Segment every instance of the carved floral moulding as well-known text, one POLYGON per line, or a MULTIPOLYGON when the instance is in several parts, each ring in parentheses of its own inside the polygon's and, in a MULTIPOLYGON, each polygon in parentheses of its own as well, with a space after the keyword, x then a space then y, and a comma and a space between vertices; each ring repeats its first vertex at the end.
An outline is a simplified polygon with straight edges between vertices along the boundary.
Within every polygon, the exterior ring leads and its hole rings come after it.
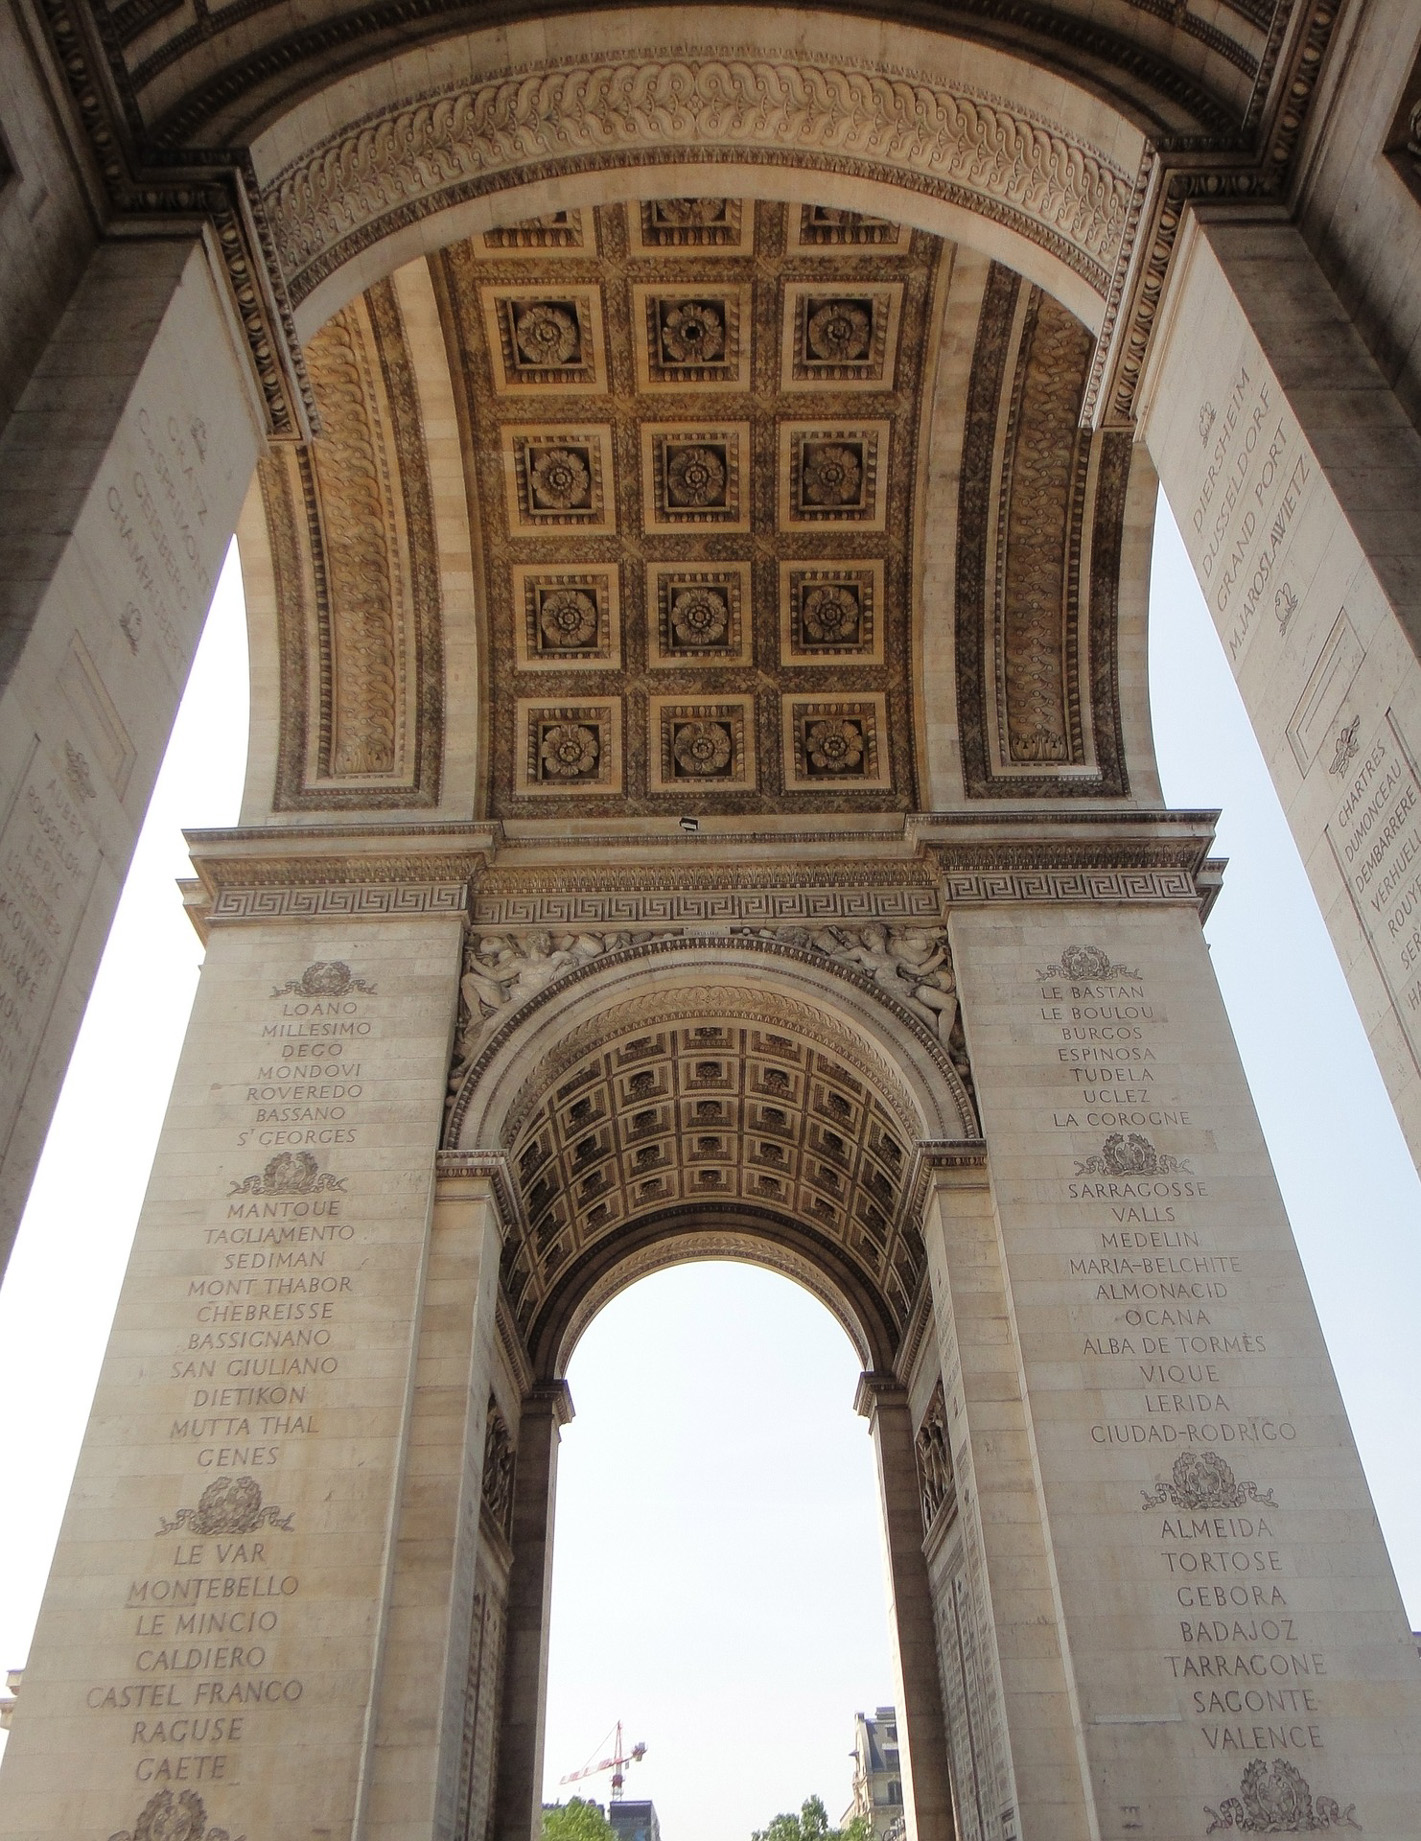
POLYGON ((379 111, 336 132, 272 178, 262 194, 279 261, 297 303, 360 250, 430 211, 515 184, 577 168, 624 166, 693 148, 696 158, 781 163, 833 172, 899 182, 988 216, 1047 248, 1104 298, 1142 178, 1054 124, 1011 109, 995 99, 867 68, 807 61, 789 54, 651 59, 634 50, 595 62, 528 67, 379 111))

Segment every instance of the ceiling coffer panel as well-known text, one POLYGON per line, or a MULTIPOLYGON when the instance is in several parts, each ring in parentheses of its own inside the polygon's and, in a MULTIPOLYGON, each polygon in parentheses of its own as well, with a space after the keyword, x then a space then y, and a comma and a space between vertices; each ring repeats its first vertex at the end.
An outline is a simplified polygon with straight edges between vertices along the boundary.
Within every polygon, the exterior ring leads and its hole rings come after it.
POLYGON ((416 385, 394 287, 382 282, 331 319, 307 348, 307 362, 322 421, 319 440, 270 453, 260 464, 259 477, 270 537, 278 601, 284 717, 274 802, 276 810, 425 807, 438 803, 442 717, 440 585, 429 479, 416 385))
POLYGON ((935 238, 842 211, 700 197, 604 207, 467 239, 431 259, 456 391, 462 393, 468 483, 480 530, 488 627, 491 815, 505 818, 910 810, 918 803, 909 679, 918 453, 940 270, 951 252, 935 238))
POLYGON ((806 1224, 854 1268, 900 1332, 924 1273, 924 1250, 909 1204, 910 1135, 894 1109, 847 1060, 775 1018, 770 1004, 763 1028, 731 1015, 645 1026, 604 1045, 566 1072, 517 1132, 512 1151, 527 1220, 527 1233, 508 1237, 501 1268, 510 1303, 526 1335, 566 1274, 636 1222, 726 1208, 806 1224))
POLYGON ((994 263, 983 300, 968 391, 960 481, 956 608, 959 718, 965 789, 969 797, 1037 798, 1127 794, 1116 675, 1118 577, 1130 455, 1129 435, 1090 433, 1079 426, 1092 349, 1089 332, 1052 297, 994 263))

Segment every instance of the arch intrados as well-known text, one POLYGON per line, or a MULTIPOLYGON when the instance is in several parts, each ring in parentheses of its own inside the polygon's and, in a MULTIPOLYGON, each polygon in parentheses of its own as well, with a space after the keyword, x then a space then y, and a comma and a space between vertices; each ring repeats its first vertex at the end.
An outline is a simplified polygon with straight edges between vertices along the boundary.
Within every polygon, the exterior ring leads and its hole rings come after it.
POLYGON ((680 1209, 639 1221, 613 1244, 592 1248, 569 1269, 543 1304, 528 1340, 535 1376, 541 1382, 563 1378, 580 1339, 603 1309, 643 1277, 680 1265, 719 1261, 749 1264, 790 1279, 821 1303, 841 1326, 865 1370, 891 1370, 900 1338, 887 1305, 829 1241, 792 1216, 732 1204, 711 1210, 680 1209))
MULTIPOLYGON (((386 118, 459 90, 515 74, 523 83, 556 72, 647 61, 766 65, 797 72, 826 70, 895 85, 898 101, 939 89, 991 115, 982 163, 1008 159, 1011 136, 999 115, 1019 117, 1109 171, 1112 226, 1134 182, 1148 151, 1146 129, 1119 98, 1103 93, 1086 78, 965 36, 816 9, 798 12, 725 6, 674 13, 636 9, 596 13, 594 43, 608 49, 588 58, 588 14, 566 13, 531 23, 424 39, 268 102, 259 120, 221 124, 226 138, 251 132, 251 157, 279 248, 282 240, 281 185, 306 173, 332 242, 308 292, 296 261, 296 328, 304 340, 352 297, 409 260, 483 229, 569 206, 642 196, 708 193, 839 203, 892 218, 996 256, 1047 290, 1096 331, 1103 321, 1104 290, 1010 221, 1030 185, 1001 191, 1004 216, 932 194, 931 111, 916 105, 874 123, 819 128, 788 127, 761 146, 728 108, 718 144, 702 120, 678 128, 656 113, 653 126, 620 122, 616 142, 579 156, 562 115, 540 136, 518 132, 519 155, 489 163, 445 206, 397 187, 397 202, 370 216, 359 247, 349 239, 368 203, 369 153, 386 118)), ((1119 251, 1101 247, 1096 282, 1119 251)))
POLYGON ((729 1002, 759 996, 771 1007, 778 998, 800 1009, 795 1027, 812 1038, 815 1021, 869 1044, 879 1068, 869 1077, 888 1101, 900 1094, 897 1110, 921 1140, 973 1139, 977 1129, 970 1101, 946 1054, 918 1019, 878 990, 864 974, 805 950, 752 936, 704 936, 639 943, 611 952, 551 985, 492 1035, 478 1054, 451 1111, 448 1138, 451 1149, 501 1148, 539 1104, 541 1071, 593 1052, 599 1040, 680 1016, 724 1014, 729 1002))
MULTIPOLYGON (((354 298, 406 265, 478 234, 562 209, 583 208, 671 196, 735 196, 777 203, 837 205, 842 198, 842 182, 827 167, 754 164, 748 161, 686 159, 611 170, 593 166, 552 179, 512 184, 494 194, 437 211, 397 230, 343 266, 301 302, 293 314, 302 345, 354 298)), ((855 178, 852 208, 918 229, 1000 261, 1055 298, 1097 335, 1102 327, 1106 303, 1083 279, 1037 244, 1006 225, 987 223, 975 212, 886 181, 855 178)))

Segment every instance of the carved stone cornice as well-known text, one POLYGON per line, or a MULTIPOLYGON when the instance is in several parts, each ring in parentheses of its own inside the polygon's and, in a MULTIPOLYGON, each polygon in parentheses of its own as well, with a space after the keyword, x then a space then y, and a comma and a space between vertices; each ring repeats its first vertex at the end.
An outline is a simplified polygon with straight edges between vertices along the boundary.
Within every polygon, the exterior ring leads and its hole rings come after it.
POLYGON ((198 883, 185 888, 187 910, 202 937, 212 925, 294 919, 460 917, 467 913, 471 881, 488 859, 488 836, 469 827, 433 827, 341 833, 330 827, 189 833, 198 883), (459 837, 462 849, 446 835, 450 829, 459 837))
POLYGON ((1129 429, 1134 423, 1138 390, 1186 209, 1191 204, 1271 209, 1285 213, 1291 208, 1299 148, 1345 0, 1306 0, 1305 4, 1279 5, 1273 14, 1241 135, 1233 146, 1166 145, 1133 204, 1130 232, 1122 239, 1121 256, 1106 296, 1106 311, 1086 390, 1083 419, 1100 428, 1129 429))
POLYGON ((436 1178, 439 1183, 461 1179, 486 1179, 493 1192, 503 1234, 526 1232, 526 1222, 508 1154, 503 1150, 477 1149, 441 1150, 436 1153, 436 1178))
POLYGON ((268 435, 277 440, 308 439, 315 426, 314 405, 288 296, 249 160, 242 150, 173 158, 148 147, 141 117, 110 22, 100 9, 76 0, 39 0, 39 8, 82 132, 88 144, 111 219, 132 231, 146 227, 170 234, 175 221, 210 226, 266 414, 268 435))
POLYGON ((260 196, 245 148, 193 148, 214 115, 282 82, 298 94, 301 71, 381 34, 445 30, 455 0, 389 0, 277 33, 265 44, 250 22, 276 9, 263 0, 238 0, 214 21, 207 12, 135 65, 125 50, 171 10, 168 0, 130 0, 110 10, 74 0, 39 0, 39 9, 114 220, 211 223, 275 439, 309 439, 315 412, 292 317, 292 301, 364 244, 460 198, 575 169, 642 165, 683 156, 689 139, 701 159, 753 160, 891 179, 1014 227, 1053 252, 1100 293, 1106 307, 1085 404, 1087 418, 1107 427, 1127 427, 1186 204, 1288 205, 1297 156, 1342 0, 1262 6, 1231 0, 1249 29, 1241 37, 1166 0, 1144 0, 1142 6, 1254 81, 1242 118, 1189 70, 1102 24, 1026 0, 969 0, 919 16, 924 24, 999 40, 1014 30, 1040 48, 1043 68, 1105 86, 1118 106, 1151 123, 1152 144, 1137 172, 1118 170, 1106 154, 996 98, 955 92, 909 73, 715 49, 697 58, 628 58, 491 75, 456 95, 410 100, 312 150, 260 196), (194 91, 179 91, 160 122, 145 119, 143 90, 199 42, 236 27, 252 45, 194 91), (1196 124, 1171 137, 1150 97, 1167 97, 1196 124), (267 200, 277 205, 278 233, 267 220, 267 200))
POLYGON ((1020 902, 1178 903, 1195 906, 1206 916, 1219 890, 1222 862, 1209 856, 1217 813, 1126 813, 1064 814, 1041 835, 1041 819, 1020 817, 1005 825, 932 817, 911 821, 910 830, 940 873, 945 907, 1020 902), (1023 835, 1023 823, 1031 823, 1034 832, 1023 835))

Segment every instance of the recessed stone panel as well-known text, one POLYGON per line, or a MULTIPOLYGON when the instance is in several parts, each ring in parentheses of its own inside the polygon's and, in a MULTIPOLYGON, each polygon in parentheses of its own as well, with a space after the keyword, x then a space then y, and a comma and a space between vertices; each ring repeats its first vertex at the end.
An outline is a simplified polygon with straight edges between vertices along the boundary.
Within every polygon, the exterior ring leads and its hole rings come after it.
POLYGON ((641 201, 628 206, 630 247, 634 253, 661 254, 682 251, 703 253, 748 254, 753 250, 754 204, 745 200, 712 198, 679 198, 641 201))
POLYGON ((519 566, 512 571, 517 665, 522 669, 617 669, 621 664, 620 615, 617 568, 610 566, 564 570, 519 566))
POLYGON ((540 258, 562 255, 584 256, 597 254, 591 215, 576 208, 548 213, 507 226, 502 226, 483 232, 477 240, 481 254, 503 258, 524 255, 540 258))
POLYGON ((873 530, 883 530, 886 520, 888 449, 891 426, 886 420, 849 425, 827 425, 793 422, 779 424, 778 518, 781 529, 806 529, 838 524, 873 530))
POLYGON ((790 694, 782 697, 782 740, 786 786, 800 791, 821 787, 845 790, 854 788, 881 789, 891 784, 884 696, 876 693, 853 698, 821 699, 790 694))
POLYGON ((787 390, 889 390, 893 389, 903 288, 901 283, 855 286, 788 283, 784 292, 781 387, 787 390))
POLYGON ((532 427, 506 427, 502 430, 509 521, 512 534, 611 533, 615 528, 611 433, 607 426, 582 427, 540 426, 532 427))
POLYGON ((619 791, 622 785, 622 725, 621 700, 611 699, 561 704, 521 698, 517 706, 517 791, 535 795, 603 794, 619 791))
POLYGON ((879 663, 883 660, 883 630, 884 562, 879 558, 824 563, 788 562, 780 564, 779 589, 781 660, 783 664, 832 664, 852 660, 879 663))
POLYGON ((694 563, 651 563, 647 569, 648 658, 649 666, 733 665, 751 662, 751 567, 747 561, 717 565, 694 563))
POLYGON ((649 699, 650 786, 653 792, 722 793, 755 790, 754 698, 746 696, 701 701, 667 696, 649 699))
POLYGON ((787 248, 790 252, 837 256, 856 251, 900 252, 907 247, 909 233, 906 227, 882 218, 824 205, 790 206, 788 214, 787 248))
POLYGON ((751 329, 751 290, 749 285, 657 283, 633 286, 633 337, 639 387, 644 390, 720 388, 746 390, 750 383, 751 329))
POLYGON ((669 532, 706 527, 742 532, 750 529, 750 508, 747 477, 750 447, 750 426, 747 421, 711 426, 644 424, 641 429, 645 527, 648 533, 669 532))
POLYGON ((518 289, 489 286, 481 291, 495 389, 501 393, 605 393, 607 387, 600 290, 596 288, 518 289))

